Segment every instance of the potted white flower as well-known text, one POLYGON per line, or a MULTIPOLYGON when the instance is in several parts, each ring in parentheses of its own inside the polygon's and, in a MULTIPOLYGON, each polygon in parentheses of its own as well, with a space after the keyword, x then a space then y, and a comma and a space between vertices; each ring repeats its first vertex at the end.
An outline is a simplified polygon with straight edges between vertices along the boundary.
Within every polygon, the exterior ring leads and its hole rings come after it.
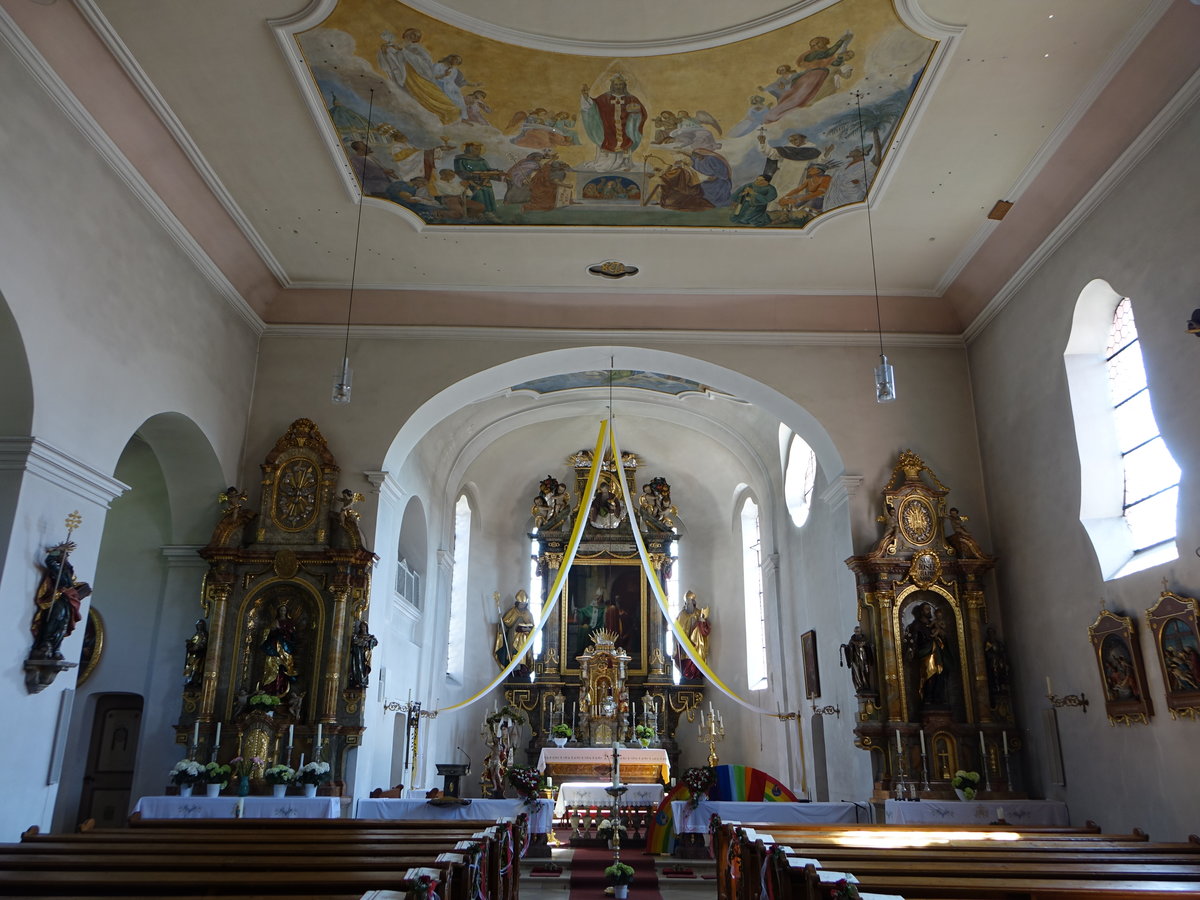
POLYGON ((264 770, 264 778, 272 787, 273 796, 278 798, 286 795, 287 787, 296 777, 296 773, 293 768, 285 764, 276 764, 264 770))
POLYGON ((605 868, 604 873, 614 888, 614 900, 620 900, 627 897, 629 887, 634 879, 635 871, 632 867, 624 863, 617 862, 605 868))
POLYGON ((176 763, 169 774, 170 781, 179 787, 180 796, 191 796, 194 785, 206 781, 207 771, 205 765, 190 759, 183 759, 176 763))
POLYGON ((298 770, 294 779, 303 786, 305 797, 312 797, 316 795, 317 786, 330 780, 331 776, 329 763, 322 761, 312 761, 307 763, 298 770))

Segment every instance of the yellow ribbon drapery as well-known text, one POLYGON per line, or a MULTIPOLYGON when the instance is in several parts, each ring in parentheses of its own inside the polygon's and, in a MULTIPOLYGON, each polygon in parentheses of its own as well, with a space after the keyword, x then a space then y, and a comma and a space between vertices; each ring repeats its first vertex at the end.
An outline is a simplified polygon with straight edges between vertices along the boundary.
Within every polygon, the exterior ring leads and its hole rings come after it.
MULTIPOLYGON (((535 639, 549 620, 560 598, 565 581, 581 541, 589 509, 595 493, 604 456, 603 452, 608 444, 608 421, 601 421, 584 494, 579 504, 569 543, 539 618, 525 645, 531 651, 535 639)), ((470 705, 488 694, 502 683, 524 658, 525 653, 517 653, 493 681, 477 693, 462 702, 445 707, 443 711, 459 709, 470 705)))

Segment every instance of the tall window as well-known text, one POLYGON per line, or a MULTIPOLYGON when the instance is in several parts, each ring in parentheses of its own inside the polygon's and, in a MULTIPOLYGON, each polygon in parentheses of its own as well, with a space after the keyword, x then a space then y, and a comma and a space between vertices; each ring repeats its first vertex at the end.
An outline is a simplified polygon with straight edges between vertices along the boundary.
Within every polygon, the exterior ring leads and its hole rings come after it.
POLYGON ((1132 535, 1134 554, 1143 553, 1174 539, 1176 534, 1176 516, 1180 470, 1162 439, 1153 411, 1131 301, 1125 297, 1118 305, 1112 321, 1106 353, 1106 366, 1113 409, 1113 418, 1124 471, 1123 515, 1132 535))
POLYGON ((743 552, 743 569, 744 603, 746 627, 746 656, 748 688, 753 691, 766 689, 768 685, 766 636, 760 519, 758 506, 752 498, 747 497, 743 504, 740 517, 743 552))
POLYGON ((1090 537, 1105 581, 1176 559, 1175 535, 1180 471, 1160 434, 1154 416, 1132 304, 1098 278, 1087 285, 1078 298, 1070 339, 1064 356, 1080 461, 1080 520, 1090 537))
POLYGON ((780 442, 784 472, 784 494, 786 504, 793 522, 798 529, 806 523, 811 511, 812 496, 815 484, 817 465, 815 451, 798 435, 781 422, 780 429, 780 442))
POLYGON ((447 677, 461 681, 464 674, 468 577, 468 567, 472 513, 467 496, 462 494, 455 505, 453 555, 447 652, 447 677))
MULTIPOLYGON (((535 621, 540 621, 543 607, 542 599, 543 591, 543 579, 538 573, 538 558, 540 547, 538 540, 532 539, 530 547, 530 577, 528 595, 530 602, 530 609, 535 621)), ((533 649, 534 658, 540 657, 543 644, 543 634, 540 630, 535 637, 533 649)))

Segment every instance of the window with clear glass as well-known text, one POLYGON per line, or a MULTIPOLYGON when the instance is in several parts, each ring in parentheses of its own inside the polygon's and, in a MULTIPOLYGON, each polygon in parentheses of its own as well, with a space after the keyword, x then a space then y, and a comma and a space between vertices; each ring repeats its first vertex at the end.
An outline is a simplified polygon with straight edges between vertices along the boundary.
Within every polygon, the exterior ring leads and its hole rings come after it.
POLYGON ((1124 472, 1123 514, 1132 534, 1134 554, 1140 553, 1174 539, 1176 534, 1176 516, 1180 471, 1159 432, 1152 407, 1131 301, 1126 297, 1118 304, 1110 330, 1105 363, 1113 409, 1113 419, 1124 472))
POLYGON ((805 525, 810 515, 817 468, 816 454, 810 445, 799 436, 789 430, 788 434, 786 459, 784 465, 784 494, 787 507, 793 523, 799 528, 805 525))
POLYGON ((748 688, 753 691, 766 689, 768 685, 765 610, 763 587, 761 532, 758 506, 752 498, 747 497, 742 506, 740 518, 742 546, 745 621, 746 625, 746 656, 748 688))
POLYGON ((460 496, 455 506, 453 556, 451 583, 446 672, 448 677, 461 681, 464 674, 466 634, 466 618, 468 579, 468 567, 472 513, 466 494, 460 496))

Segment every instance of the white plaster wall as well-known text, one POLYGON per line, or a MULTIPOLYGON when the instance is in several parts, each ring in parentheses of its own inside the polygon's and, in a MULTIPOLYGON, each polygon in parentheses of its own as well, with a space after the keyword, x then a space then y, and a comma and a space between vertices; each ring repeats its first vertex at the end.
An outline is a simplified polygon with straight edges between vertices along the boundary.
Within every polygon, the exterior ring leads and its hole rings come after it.
POLYGON ((1200 786, 1194 775, 1196 722, 1171 720, 1164 707, 1162 679, 1143 613, 1156 602, 1163 584, 1190 597, 1200 593, 1200 563, 1195 552, 1200 540, 1200 409, 1194 399, 1200 345, 1183 327, 1196 303, 1195 285, 1200 282, 1200 259, 1195 248, 1200 225, 1200 194, 1189 188, 1197 178, 1196 147, 1200 141, 1200 110, 1193 108, 1062 244, 973 343, 970 354, 985 472, 1018 705, 1028 740, 1027 769, 1033 789, 1068 801, 1073 823, 1094 819, 1110 832, 1142 827, 1159 840, 1182 840, 1195 829, 1200 786), (1078 519, 1082 486, 1063 360, 1078 292, 1096 276, 1132 300, 1158 423, 1183 473, 1178 520, 1178 561, 1104 583, 1088 538, 1078 519), (1109 609, 1131 616, 1138 626, 1155 713, 1150 726, 1111 727, 1105 719, 1101 682, 1087 633, 1103 601, 1109 609), (1065 708, 1058 715, 1067 785, 1061 790, 1048 783, 1041 726, 1046 675, 1058 694, 1085 692, 1092 703, 1087 713, 1065 708))
MULTIPOLYGON (((107 500, 99 495, 118 488, 106 482, 130 436, 150 417, 165 411, 183 412, 208 437, 226 474, 236 473, 254 372, 257 338, 121 180, 4 45, 0 44, 0 122, 0 194, 0 291, 27 351, 33 388, 33 434, 84 466, 86 475, 59 483, 28 474, 21 480, 0 588, 0 707, 7 721, 20 722, 22 741, 0 742, 0 767, 30 775, 13 781, 0 814, 0 838, 11 840, 32 824, 48 828, 58 788, 46 784, 41 761, 49 759, 63 678, 38 696, 27 695, 21 663, 29 652, 32 599, 44 547, 65 537, 64 516, 76 508, 85 516, 73 562, 79 576, 102 589, 94 573, 107 500), (87 482, 105 485, 98 494, 87 482)), ((78 655, 81 628, 62 647, 68 659, 78 655)), ((211 491, 220 490, 222 478, 215 476, 211 491)))

